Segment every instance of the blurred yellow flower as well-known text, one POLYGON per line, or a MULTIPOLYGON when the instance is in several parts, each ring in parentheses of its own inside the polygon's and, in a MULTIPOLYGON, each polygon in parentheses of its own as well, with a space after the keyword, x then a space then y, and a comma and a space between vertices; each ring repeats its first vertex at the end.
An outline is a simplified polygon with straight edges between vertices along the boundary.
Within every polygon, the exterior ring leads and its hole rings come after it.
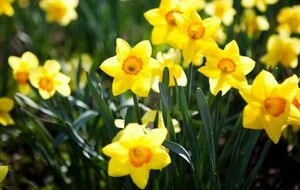
POLYGON ((20 7, 25 9, 26 8, 29 6, 30 2, 29 0, 18 0, 18 4, 20 7))
POLYGON ((150 89, 152 85, 152 77, 154 76, 155 70, 159 69, 159 62, 155 59, 151 58, 152 50, 151 44, 148 40, 142 41, 132 48, 130 46, 127 42, 119 38, 116 41, 116 53, 117 55, 107 59, 100 65, 100 69, 104 71, 107 74, 114 78, 112 86, 113 95, 116 96, 125 92, 130 89, 134 93, 139 96, 144 97, 148 96, 150 89))
POLYGON ((30 91, 30 87, 28 83, 29 76, 31 71, 36 68, 38 67, 39 63, 38 59, 33 53, 29 52, 25 52, 21 57, 11 56, 9 56, 8 61, 8 62, 10 66, 13 70, 13 75, 16 81, 18 82, 19 86, 19 90, 24 94, 28 94, 30 91))
POLYGON ((5 14, 3 15, 12 16, 14 15, 14 10, 11 4, 12 4, 14 0, 0 0, 0 15, 5 14))
POLYGON ((269 28, 269 23, 266 17, 267 16, 257 16, 254 10, 252 9, 245 9, 243 13, 241 25, 242 29, 246 32, 249 37, 253 37, 255 33, 256 32, 267 31, 269 28))
POLYGON ((274 4, 278 2, 278 0, 242 0, 241 4, 242 4, 243 7, 248 8, 253 8, 254 6, 258 8, 261 12, 265 12, 267 10, 267 6, 271 4, 274 4))
MULTIPOLYGON (((157 110, 150 110, 146 112, 145 113, 141 120, 143 125, 147 126, 155 121, 155 116, 156 118, 157 112, 158 112, 158 126, 156 127, 161 128, 165 128, 165 125, 163 119, 162 113, 160 110, 159 112, 157 110)), ((172 125, 173 123, 175 133, 179 133, 181 130, 179 123, 176 119, 172 118, 172 125)))
POLYGON ((231 0, 216 0, 206 4, 204 11, 205 9, 205 11, 208 15, 216 17, 220 19, 221 19, 222 23, 224 23, 224 25, 229 26, 233 21, 234 16, 236 13, 235 9, 233 7, 233 1, 231 0))
POLYGON ((298 56, 300 53, 300 40, 297 38, 288 38, 290 37, 276 35, 272 35, 268 40, 267 45, 267 52, 261 59, 261 61, 265 64, 267 68, 274 68, 276 67, 278 63, 280 63, 285 67, 292 68, 296 68, 298 64, 298 56))
POLYGON ((297 6, 290 7, 286 7, 281 9, 277 17, 277 20, 279 24, 278 29, 279 33, 289 35, 292 33, 300 33, 300 5, 295 5, 297 6))
POLYGON ((8 167, 6 166, 0 166, 0 183, 3 181, 8 171, 8 167))
POLYGON ((78 5, 78 0, 41 0, 40 2, 40 6, 47 14, 47 21, 51 23, 52 22, 58 22, 60 25, 65 26, 69 24, 71 22, 69 21, 76 20, 77 18, 77 14, 75 9, 78 5))
POLYGON ((167 37, 168 35, 177 25, 176 21, 175 16, 176 15, 180 16, 184 12, 193 6, 193 8, 195 8, 191 1, 169 0, 161 0, 161 2, 159 8, 151 9, 144 13, 144 15, 147 21, 153 26, 154 26, 152 31, 151 40, 153 44, 160 44, 167 43, 167 37))
POLYGON ((162 144, 165 139, 168 131, 164 128, 157 128, 145 133, 143 127, 135 123, 131 123, 118 133, 111 144, 107 145, 102 149, 103 153, 111 158, 108 164, 108 172, 109 176, 118 177, 129 175, 133 181, 139 188, 144 189, 148 183, 149 175, 151 169, 160 170, 170 164, 171 160, 169 155, 162 145, 162 144))
POLYGON ((14 106, 14 101, 9 98, 4 97, 0 98, 0 124, 4 126, 10 125, 15 123, 14 122, 12 118, 9 113, 13 108, 14 106))
POLYGON ((200 67, 198 71, 208 77, 209 77, 210 90, 212 94, 216 95, 221 90, 223 95, 232 87, 239 89, 241 87, 247 84, 247 80, 245 76, 253 70, 255 63, 250 57, 240 56, 239 51, 239 47, 235 41, 232 41, 225 46, 224 50, 222 50, 217 47, 209 50, 211 51, 207 53, 206 58, 207 61, 205 66, 200 67))
POLYGON ((181 59, 181 55, 180 50, 176 50, 172 48, 166 53, 159 52, 157 55, 157 60, 158 60, 160 64, 160 69, 156 72, 157 76, 155 78, 154 76, 154 81, 152 87, 152 88, 155 92, 159 92, 159 88, 158 86, 159 82, 162 82, 164 68, 168 68, 169 72, 169 86, 175 86, 175 79, 178 86, 186 86, 187 82, 187 78, 185 73, 183 69, 180 65, 181 59))
POLYGON ((182 50, 185 65, 193 62, 199 62, 195 59, 202 59, 199 53, 203 55, 207 50, 211 48, 211 46, 215 46, 214 36, 215 36, 220 26, 220 20, 216 18, 209 18, 202 20, 199 14, 195 11, 190 11, 185 13, 183 17, 176 17, 176 21, 179 27, 173 30, 168 37, 169 43, 173 46, 177 48, 182 50))
POLYGON ((70 88, 68 84, 70 82, 70 78, 67 76, 59 72, 61 68, 60 64, 57 61, 53 60, 47 60, 44 65, 43 67, 40 67, 34 70, 29 77, 30 83, 36 88, 38 88, 39 92, 39 93, 43 99, 48 99, 53 96, 56 91, 58 91, 61 95, 65 96, 69 96, 71 92, 70 88))
POLYGON ((292 102, 297 93, 298 87, 298 77, 294 75, 285 80, 283 83, 279 84, 271 73, 263 70, 257 76, 254 80, 253 84, 240 89, 240 93, 241 95, 247 103, 246 107, 244 108, 243 115, 243 124, 244 128, 257 129, 265 129, 268 135, 274 143, 278 143, 282 132, 288 124, 300 123, 300 114, 296 107, 292 106, 292 102))

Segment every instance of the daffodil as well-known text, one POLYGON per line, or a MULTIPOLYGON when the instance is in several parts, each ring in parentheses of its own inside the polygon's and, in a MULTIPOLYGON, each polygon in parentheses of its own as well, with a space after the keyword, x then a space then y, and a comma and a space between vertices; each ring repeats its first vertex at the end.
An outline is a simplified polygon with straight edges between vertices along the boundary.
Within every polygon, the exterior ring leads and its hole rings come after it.
POLYGON ((253 37, 256 32, 259 34, 259 32, 263 31, 267 31, 269 28, 269 23, 265 15, 256 15, 255 11, 251 9, 245 9, 243 13, 241 27, 246 32, 249 37, 253 37))
POLYGON ((51 23, 52 22, 56 22, 63 26, 69 25, 70 21, 78 19, 77 18, 77 14, 75 9, 78 5, 78 0, 43 0, 41 1, 40 2, 40 6, 47 14, 47 21, 51 23))
POLYGON ((13 108, 14 106, 14 101, 9 98, 4 97, 0 98, 0 124, 4 126, 10 125, 15 123, 14 122, 12 118, 9 113, 13 108))
POLYGON ((30 91, 30 87, 28 83, 29 76, 31 71, 36 68, 38 67, 39 63, 38 59, 33 53, 29 52, 25 52, 21 57, 11 56, 8 58, 8 62, 10 66, 13 70, 13 75, 15 79, 18 83, 19 85, 19 89, 22 93, 26 94, 30 91))
POLYGON ((57 61, 53 60, 47 60, 44 65, 43 67, 40 67, 32 71, 31 75, 29 77, 30 82, 33 86, 39 90, 39 93, 43 99, 48 99, 53 96, 56 91, 58 91, 61 95, 65 96, 69 96, 71 92, 68 83, 70 82, 70 78, 62 73, 60 72, 59 72, 61 68, 60 64, 57 61))
POLYGON ((169 72, 169 85, 170 87, 175 86, 175 79, 178 86, 186 86, 187 82, 187 78, 185 73, 183 69, 180 65, 181 59, 181 54, 179 50, 175 50, 172 48, 166 53, 159 52, 157 55, 157 60, 158 60, 160 64, 160 68, 157 72, 157 77, 154 78, 154 83, 153 81, 152 89, 157 92, 159 92, 159 88, 158 86, 159 82, 162 82, 164 68, 168 68, 169 72))
POLYGON ((116 96, 125 92, 129 89, 137 95, 142 97, 146 97, 149 93, 150 89, 152 85, 152 77, 154 77, 155 72, 159 67, 159 62, 155 59, 151 58, 152 50, 150 42, 146 40, 139 43, 132 48, 127 42, 119 38, 116 41, 116 53, 117 55, 107 59, 100 65, 100 69, 110 76, 114 77, 112 87, 113 95, 116 96))
POLYGON ((151 9, 144 13, 144 15, 146 19, 153 27, 151 38, 152 43, 155 44, 161 44, 166 43, 168 42, 167 37, 170 32, 175 28, 177 27, 175 16, 182 16, 184 12, 192 8, 196 9, 195 8, 194 5, 194 1, 188 0, 184 1, 176 0, 161 0, 159 8, 151 9))
MULTIPOLYGON (((147 126, 155 121, 156 116, 158 112, 158 128, 165 128, 165 125, 163 120, 163 116, 161 111, 151 110, 150 110, 146 112, 145 113, 141 119, 143 125, 147 126)), ((172 118, 172 125, 173 123, 175 133, 179 133, 181 130, 179 123, 176 119, 172 118)))
POLYGON ((211 46, 215 46, 214 36, 215 36, 219 28, 220 24, 220 20, 217 18, 209 18, 202 20, 199 14, 195 11, 187 11, 183 17, 176 17, 176 22, 179 27, 172 31, 168 37, 168 40, 171 45, 177 48, 182 50, 185 65, 193 62, 197 62, 200 57, 199 53, 203 55, 207 50, 211 48, 211 46))
POLYGON ((285 67, 292 68, 296 68, 298 64, 298 56, 300 53, 300 40, 297 38, 292 38, 284 36, 274 35, 273 35, 268 39, 267 46, 267 52, 261 59, 261 61, 265 64, 267 68, 272 68, 276 67, 278 63, 280 63, 285 67))
POLYGON ((247 85, 247 81, 245 75, 252 71, 256 63, 251 58, 244 56, 240 56, 239 51, 239 47, 235 41, 231 41, 231 42, 227 44, 223 51, 217 47, 210 50, 206 57, 207 62, 204 67, 200 67, 198 71, 208 77, 209 77, 210 90, 215 96, 221 90, 223 96, 231 87, 238 88, 244 85, 247 85))
POLYGON ((0 183, 3 181, 8 171, 8 167, 6 166, 0 166, 0 183))
POLYGON ((281 9, 277 17, 277 20, 279 24, 278 29, 280 33, 284 34, 289 35, 292 33, 300 33, 300 5, 295 5, 297 6, 290 7, 286 7, 281 9))
POLYGON ((234 16, 236 13, 235 9, 233 7, 233 1, 231 0, 216 0, 206 4, 204 11, 205 9, 205 11, 208 15, 216 17, 220 19, 221 19, 222 23, 224 23, 224 25, 229 26, 233 21, 234 16))
POLYGON ((118 133, 111 144, 106 145, 102 150, 105 155, 111 157, 108 164, 108 172, 109 176, 115 177, 119 177, 129 175, 133 181, 139 188, 144 189, 148 183, 149 175, 151 169, 156 170, 160 170, 170 164, 171 160, 169 155, 162 145, 162 144, 165 139, 168 131, 164 128, 157 128, 145 133, 143 127, 135 123, 131 123, 118 133))
MULTIPOLYGON (((296 107, 296 108, 300 114, 300 88, 298 88, 297 93, 292 102, 292 106, 296 107)), ((300 125, 298 125, 300 124, 296 125, 295 124, 291 126, 293 131, 296 132, 300 130, 300 125)), ((297 118, 298 121, 300 118, 297 118)))
POLYGON ((242 6, 246 8, 250 8, 257 7, 261 12, 265 12, 267 10, 267 6, 273 4, 277 3, 279 1, 277 0, 242 0, 241 5, 242 3, 242 6))
POLYGON ((13 0, 0 0, 0 15, 5 14, 3 15, 12 16, 14 15, 14 10, 12 6, 13 0))
POLYGON ((243 115, 243 124, 244 128, 257 129, 264 129, 268 135, 274 143, 278 143, 281 136, 282 131, 288 124, 292 124, 299 123, 300 120, 298 119, 300 116, 299 112, 295 106, 292 106, 292 102, 297 93, 298 87, 298 77, 294 75, 290 77, 280 84, 279 85, 273 75, 270 72, 262 70, 257 76, 254 80, 253 84, 240 89, 240 93, 241 95, 247 103, 246 107, 244 108, 243 115))

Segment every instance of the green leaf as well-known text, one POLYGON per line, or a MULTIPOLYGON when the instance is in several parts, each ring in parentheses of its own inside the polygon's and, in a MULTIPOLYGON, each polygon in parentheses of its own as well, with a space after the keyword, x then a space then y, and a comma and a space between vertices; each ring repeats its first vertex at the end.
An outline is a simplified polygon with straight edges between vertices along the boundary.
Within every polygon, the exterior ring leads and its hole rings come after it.
POLYGON ((0 166, 0 184, 2 182, 7 174, 8 170, 8 166, 0 166))
POLYGON ((164 146, 169 149, 173 152, 177 154, 185 160, 192 168, 194 171, 194 166, 191 158, 189 154, 185 149, 185 148, 181 146, 181 145, 171 141, 166 140, 163 142, 163 146, 164 146))

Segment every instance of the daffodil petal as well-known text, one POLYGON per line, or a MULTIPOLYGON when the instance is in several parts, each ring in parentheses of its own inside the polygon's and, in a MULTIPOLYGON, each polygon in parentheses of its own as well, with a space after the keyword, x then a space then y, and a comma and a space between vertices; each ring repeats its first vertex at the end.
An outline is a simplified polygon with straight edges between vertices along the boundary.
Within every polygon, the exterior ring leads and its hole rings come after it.
POLYGON ((119 61, 119 62, 123 62, 129 55, 131 51, 131 46, 124 40, 120 38, 117 38, 116 43, 116 51, 117 57, 119 61))
POLYGON ((0 184, 2 182, 7 174, 8 170, 8 166, 0 166, 0 184))
POLYGON ((38 66, 39 64, 39 62, 37 56, 36 57, 33 53, 29 52, 25 52, 22 56, 22 61, 26 62, 29 68, 33 68, 38 66))
POLYGON ((166 25, 168 23, 165 20, 165 19, 160 12, 158 8, 156 8, 154 9, 148 10, 148 11, 144 13, 144 16, 149 23, 154 26, 166 25))
POLYGON ((124 147, 118 142, 114 142, 114 143, 109 144, 105 146, 102 150, 104 154, 110 157, 114 158, 119 157, 117 158, 122 158, 122 161, 124 157, 125 159, 127 154, 128 154, 128 150, 124 147))
POLYGON ((131 167, 130 170, 130 174, 131 178, 136 185, 141 189, 144 189, 146 186, 148 182, 150 170, 148 168, 142 167, 131 167))
POLYGON ((165 128, 156 128, 152 130, 148 133, 147 132, 147 136, 145 136, 144 142, 146 145, 151 147, 152 146, 158 146, 162 144, 165 139, 167 135, 167 129, 165 128))
POLYGON ((155 26, 152 30, 151 39, 152 43, 156 45, 161 44, 166 42, 166 38, 168 30, 168 27, 166 26, 155 26))
POLYGON ((263 117, 261 110, 262 109, 258 107, 250 104, 246 105, 243 112, 243 126, 244 128, 257 129, 263 129, 263 125, 261 119, 259 118, 263 117))
POLYGON ((127 163, 123 163, 116 159, 112 158, 112 160, 111 158, 108 164, 108 175, 114 177, 119 177, 127 175, 130 173, 129 164, 127 163))
POLYGON ((60 64, 55 60, 47 60, 44 65, 44 69, 50 74, 53 74, 58 73, 61 68, 60 64))
POLYGON ((5 112, 4 113, 0 113, 0 124, 2 124, 4 126, 10 125, 14 124, 14 122, 12 118, 9 113, 5 112))
POLYGON ((109 58, 104 61, 100 66, 100 69, 110 76, 113 77, 115 77, 117 73, 121 71, 122 66, 119 62, 117 58, 117 56, 116 56, 109 58))
POLYGON ((157 148, 152 152, 152 156, 153 155, 151 160, 149 164, 150 169, 154 169, 158 170, 165 167, 172 162, 171 161, 169 154, 166 151, 161 148, 157 148))
POLYGON ((142 41, 135 45, 135 47, 131 50, 135 53, 134 54, 139 56, 143 58, 147 58, 147 57, 149 58, 151 56, 152 52, 152 48, 150 42, 147 40, 143 40, 145 41, 142 41))
POLYGON ((14 106, 14 101, 12 99, 8 98, 0 98, 0 111, 4 112, 8 112, 12 110, 14 106))
POLYGON ((240 61, 241 65, 240 64, 241 69, 245 75, 246 75, 252 71, 255 65, 255 61, 254 61, 250 58, 245 56, 241 56, 239 57, 240 61))

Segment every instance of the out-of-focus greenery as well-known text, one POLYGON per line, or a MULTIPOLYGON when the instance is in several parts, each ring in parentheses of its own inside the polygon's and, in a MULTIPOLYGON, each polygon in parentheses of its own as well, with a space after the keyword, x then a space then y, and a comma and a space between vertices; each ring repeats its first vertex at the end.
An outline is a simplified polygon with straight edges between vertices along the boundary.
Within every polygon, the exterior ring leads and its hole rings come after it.
MULTIPOLYGON (((9 165, 9 172, 2 189, 136 189, 129 177, 115 178, 109 177, 107 173, 107 159, 100 150, 110 142, 118 130, 114 125, 115 118, 124 118, 126 123, 137 120, 134 115, 135 107, 127 102, 128 94, 113 98, 111 91, 111 80, 99 69, 99 65, 107 58, 115 55, 115 38, 122 37, 133 45, 142 40, 151 38, 151 27, 142 16, 144 12, 159 5, 159 0, 80 0, 77 9, 78 19, 63 27, 55 23, 51 24, 46 22, 45 13, 38 7, 39 0, 31 0, 28 7, 20 8, 16 0, 13 5, 16 14, 12 17, 0 16, 0 96, 14 97, 16 102, 12 115, 15 121, 15 126, 0 126, 0 165, 9 165), (30 51, 37 55, 42 65, 46 59, 55 59, 66 65, 73 57, 79 57, 77 66, 75 87, 71 96, 66 98, 57 94, 49 100, 41 100, 36 90, 27 96, 17 93, 18 90, 7 61, 10 54, 19 56, 26 51, 30 51), (80 56, 87 53, 92 57, 92 65, 88 73, 81 74, 84 63, 80 56), (85 77, 87 82, 85 86, 79 86, 80 80, 85 77)), ((184 130, 180 134, 170 133, 170 139, 163 144, 170 149, 172 164, 163 170, 151 172, 149 183, 147 189, 234 189, 250 189, 271 145, 265 134, 257 131, 243 129, 241 125, 244 103, 235 89, 224 96, 210 94, 207 79, 196 74, 196 68, 191 67, 186 69, 189 78, 194 81, 189 87, 176 86, 173 90, 168 88, 168 72, 164 74, 164 82, 160 85, 164 93, 152 95, 144 99, 139 99, 140 103, 148 106, 153 109, 160 108, 168 129, 172 129, 171 116, 177 118, 184 130), (186 161, 178 155, 185 155, 186 161), (184 149, 177 145, 182 145, 184 149)), ((264 67, 259 60, 266 51, 267 38, 275 32, 276 16, 280 8, 298 3, 296 0, 285 0, 269 7, 265 14, 270 22, 270 30, 257 34, 251 38, 238 28, 243 21, 240 1, 235 0, 233 5, 237 12, 232 25, 225 28, 226 43, 234 39, 238 42, 241 54, 247 55, 258 62, 251 74, 252 78, 264 67)), ((288 130, 284 135, 289 145, 289 156, 299 164, 299 136, 288 130)), ((280 67, 272 72, 281 80, 292 73, 292 70, 280 67)), ((160 50, 164 50, 169 46, 161 45, 154 47, 153 56, 160 50)), ((203 17, 209 16, 202 12, 203 17)), ((299 71, 294 72, 299 76, 299 71)))

